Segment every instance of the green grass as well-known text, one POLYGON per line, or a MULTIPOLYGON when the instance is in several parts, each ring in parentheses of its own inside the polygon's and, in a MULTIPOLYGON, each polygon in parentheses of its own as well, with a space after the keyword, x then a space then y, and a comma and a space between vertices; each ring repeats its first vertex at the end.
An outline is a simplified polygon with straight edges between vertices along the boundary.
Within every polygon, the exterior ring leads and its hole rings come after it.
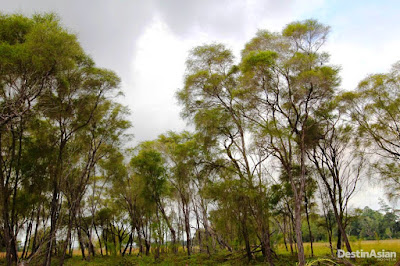
MULTIPOLYGON (((351 241, 351 246, 353 251, 362 250, 368 252, 373 249, 377 252, 383 250, 388 251, 392 251, 396 252, 397 256, 396 257, 398 261, 400 258, 400 239, 395 239, 393 240, 363 240, 351 241)), ((313 244, 314 253, 315 259, 319 258, 330 258, 331 256, 330 248, 328 242, 318 242, 313 244)), ((396 263, 392 261, 379 261, 375 259, 371 258, 369 259, 365 258, 356 260, 356 265, 393 265, 396 263)), ((286 251, 285 247, 282 243, 276 247, 276 251, 278 255, 290 256, 290 249, 288 245, 289 251, 286 251)), ((314 261, 311 257, 311 248, 310 243, 304 243, 305 253, 309 261, 314 261)), ((332 243, 334 248, 336 243, 332 243)))
MULTIPOLYGON (((75 266, 91 265, 104 266, 157 265, 267 265, 259 252, 253 261, 248 262, 244 253, 230 253, 226 251, 221 251, 209 257, 207 254, 195 254, 189 257, 181 251, 178 255, 170 254, 161 254, 161 258, 155 260, 154 255, 147 256, 127 255, 125 257, 117 256, 106 256, 102 257, 98 255, 89 261, 82 260, 78 252, 74 252, 75 255, 65 261, 65 265, 75 266)), ((344 265, 342 261, 336 260, 331 257, 328 243, 319 242, 313 244, 315 257, 313 258, 310 257, 311 253, 310 243, 304 243, 305 251, 307 258, 307 265, 344 265), (336 264, 332 263, 333 259, 336 264)), ((400 259, 400 240, 373 240, 369 241, 355 241, 351 242, 353 250, 371 251, 373 249, 380 252, 383 248, 386 251, 395 251, 397 254, 397 259, 400 259)), ((274 247, 278 257, 275 261, 277 266, 297 265, 297 257, 290 254, 290 248, 288 252, 283 245, 279 245, 274 247)), ((377 265, 379 266, 394 265, 395 261, 379 261, 375 259, 360 259, 351 262, 355 265, 377 265)), ((52 261, 52 265, 58 265, 58 261, 55 257, 52 261)), ((4 265, 4 260, 0 259, 0 265, 4 265)))
MULTIPOLYGON (((218 254, 209 258, 206 254, 195 254, 190 257, 186 255, 182 254, 177 255, 167 254, 169 255, 164 254, 161 258, 155 260, 154 256, 147 256, 139 257, 135 255, 126 255, 125 257, 117 256, 98 257, 94 258, 90 261, 85 261, 80 258, 82 257, 74 257, 67 260, 65 264, 70 266, 74 265, 98 265, 96 266, 105 265, 117 265, 115 266, 122 265, 126 266, 133 265, 217 265, 230 265, 234 264, 234 261, 230 261, 225 258, 225 254, 218 254)), ((238 265, 242 265, 242 262, 238 262, 237 266, 238 265)), ((58 265, 56 260, 53 265, 58 265)))
MULTIPOLYGON (((363 240, 351 241, 350 243, 353 250, 357 250, 370 251, 373 249, 376 251, 384 249, 386 251, 393 251, 398 253, 398 259, 400 255, 400 239, 393 240, 363 240)), ((318 242, 313 244, 314 254, 316 256, 323 256, 330 255, 330 248, 328 242, 318 242)), ((290 254, 290 249, 288 244, 288 252, 283 244, 279 244, 276 248, 276 252, 279 254, 284 254, 286 255, 290 254)), ((311 248, 310 243, 304 243, 304 247, 306 256, 311 256, 311 248)), ((334 248, 336 243, 332 243, 334 248)))
MULTIPOLYGON (((209 257, 205 254, 195 254, 189 257, 182 253, 176 256, 172 254, 163 254, 161 258, 157 260, 152 256, 137 257, 136 255, 122 257, 118 256, 114 257, 96 257, 89 262, 82 260, 80 255, 67 260, 66 265, 124 265, 247 265, 268 265, 259 254, 253 261, 248 262, 244 253, 236 253, 220 252, 209 257)), ((344 265, 343 261, 333 259, 330 255, 329 243, 318 242, 313 244, 314 250, 314 258, 311 258, 311 252, 310 243, 304 243, 305 251, 307 258, 307 265, 344 265)), ((396 251, 398 260, 400 257, 400 240, 375 240, 371 241, 355 241, 351 242, 353 250, 358 250, 369 251, 373 249, 378 252, 383 249, 386 251, 396 251)), ((279 258, 274 260, 277 266, 297 265, 297 257, 290 254, 290 250, 286 251, 284 245, 279 245, 274 248, 279 258)), ((379 261, 375 259, 360 259, 350 262, 356 265, 375 265, 379 266, 394 265, 395 261, 379 261)))

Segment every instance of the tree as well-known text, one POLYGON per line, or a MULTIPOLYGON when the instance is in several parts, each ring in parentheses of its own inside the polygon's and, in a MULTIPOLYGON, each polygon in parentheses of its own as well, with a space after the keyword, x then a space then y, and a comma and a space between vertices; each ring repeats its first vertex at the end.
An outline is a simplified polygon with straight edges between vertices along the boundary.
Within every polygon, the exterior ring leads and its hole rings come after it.
POLYGON ((76 58, 83 54, 75 35, 69 33, 61 27, 58 18, 52 14, 46 15, 36 15, 30 18, 19 15, 0 15, 0 124, 0 148, 1 152, 0 159, 0 184, 4 238, 6 245, 8 265, 17 262, 16 242, 18 229, 16 222, 17 213, 15 209, 18 191, 22 179, 20 169, 21 157, 24 144, 23 139, 26 129, 26 123, 30 117, 38 98, 44 90, 51 86, 56 75, 74 66, 76 58))
POLYGON ((168 186, 166 176, 166 170, 164 166, 164 161, 161 154, 154 147, 154 143, 150 142, 145 142, 139 145, 138 153, 131 160, 131 165, 135 174, 139 176, 144 182, 143 196, 148 200, 155 203, 157 211, 160 211, 163 218, 167 224, 171 234, 172 240, 172 247, 174 252, 177 253, 176 238, 176 232, 165 210, 163 200, 168 194, 168 186))
POLYGON ((350 107, 351 117, 358 123, 360 136, 363 140, 363 144, 370 147, 379 157, 375 167, 379 172, 384 181, 387 185, 387 193, 389 197, 394 199, 399 197, 400 185, 399 175, 400 169, 399 165, 400 155, 400 144, 399 140, 400 132, 399 124, 400 116, 400 111, 399 107, 400 99, 399 89, 400 83, 400 63, 395 63, 389 73, 377 74, 370 75, 359 83, 357 90, 350 92, 344 93, 343 98, 350 107))
POLYGON ((329 197, 338 227, 338 232, 337 249, 342 249, 342 238, 348 251, 351 252, 351 246, 345 230, 349 220, 347 216, 349 202, 355 191, 364 171, 366 163, 365 157, 363 149, 357 146, 357 142, 355 138, 355 131, 352 126, 344 123, 340 117, 340 110, 338 115, 327 115, 323 123, 320 124, 320 136, 319 140, 315 141, 312 148, 307 151, 308 158, 314 164, 315 170, 326 193, 329 197))
POLYGON ((160 149, 167 164, 167 177, 169 181, 175 189, 179 201, 182 207, 182 211, 184 216, 184 220, 186 235, 186 243, 188 256, 191 256, 191 239, 190 216, 191 195, 194 193, 193 182, 195 176, 200 174, 198 168, 200 164, 196 161, 201 159, 198 152, 199 148, 200 148, 194 137, 188 132, 184 132, 181 134, 170 132, 168 134, 159 136, 158 141, 160 145, 160 149))
POLYGON ((264 138, 264 149, 270 151, 280 162, 289 179, 294 196, 295 228, 298 251, 298 258, 300 265, 304 265, 305 261, 301 230, 301 207, 304 196, 307 177, 307 158, 306 154, 308 138, 312 137, 310 133, 317 124, 316 115, 325 104, 332 96, 338 84, 338 69, 327 64, 328 55, 319 51, 325 42, 329 28, 313 20, 308 20, 300 22, 295 22, 286 26, 281 33, 272 33, 265 31, 260 31, 246 46, 242 53, 241 71, 242 89, 238 92, 252 111, 247 117, 255 126, 256 131, 260 138, 264 138), (300 165, 300 173, 298 177, 294 174, 295 165, 300 165))
POLYGON ((268 209, 265 209, 264 201, 258 200, 266 197, 264 186, 259 181, 266 181, 262 171, 258 171, 269 156, 269 153, 260 152, 259 147, 249 140, 250 132, 248 124, 243 114, 246 110, 239 93, 240 89, 238 80, 239 68, 233 64, 233 54, 221 44, 212 44, 197 47, 192 50, 187 61, 187 74, 184 88, 178 92, 178 98, 184 107, 183 116, 192 118, 197 130, 215 142, 217 147, 222 148, 229 163, 226 168, 233 172, 232 179, 239 179, 242 185, 247 190, 243 190, 243 194, 234 198, 240 201, 243 207, 239 209, 240 215, 241 231, 245 244, 245 248, 248 259, 252 259, 249 234, 248 229, 250 217, 254 217, 258 226, 263 253, 270 264, 273 264, 271 247, 270 243, 269 218, 268 209))
MULTIPOLYGON (((59 206, 61 199, 63 186, 67 187, 73 155, 77 155, 80 153, 74 150, 74 141, 81 134, 95 125, 96 112, 102 112, 100 106, 105 101, 107 94, 115 90, 119 83, 119 78, 111 71, 94 67, 93 61, 85 55, 77 60, 75 67, 58 74, 52 85, 45 90, 40 97, 38 105, 44 118, 57 136, 57 140, 54 146, 56 157, 55 167, 51 169, 52 194, 51 205, 51 226, 47 251, 47 265, 51 264, 51 254, 55 241, 55 234, 57 230, 57 222, 59 215, 59 206)), ((90 173, 94 165, 92 160, 96 156, 90 156, 91 158, 87 162, 83 176, 87 177, 86 174, 90 173)), ((89 153, 96 152, 100 148, 91 146, 89 153)), ((93 136, 97 132, 95 127, 89 135, 93 136)), ((74 203, 73 212, 75 212, 77 206, 74 203)))
MULTIPOLYGON (((97 105, 96 112, 88 125, 88 129, 79 131, 71 144, 71 150, 74 152, 69 154, 68 162, 69 168, 67 177, 63 183, 61 189, 67 200, 68 205, 69 217, 67 237, 63 249, 60 263, 62 264, 65 256, 68 244, 70 243, 72 226, 75 220, 78 230, 80 230, 80 221, 76 219, 80 210, 83 206, 81 204, 92 178, 95 174, 95 168, 101 159, 108 156, 121 148, 121 141, 124 136, 124 131, 130 126, 129 122, 122 118, 127 112, 124 107, 118 104, 114 104, 109 101, 103 101, 97 105)), ((89 239, 89 244, 91 244, 92 227, 90 224, 87 231, 89 239)), ((94 255, 94 249, 92 249, 92 255, 94 255)), ((90 103, 87 100, 86 104, 90 103)))

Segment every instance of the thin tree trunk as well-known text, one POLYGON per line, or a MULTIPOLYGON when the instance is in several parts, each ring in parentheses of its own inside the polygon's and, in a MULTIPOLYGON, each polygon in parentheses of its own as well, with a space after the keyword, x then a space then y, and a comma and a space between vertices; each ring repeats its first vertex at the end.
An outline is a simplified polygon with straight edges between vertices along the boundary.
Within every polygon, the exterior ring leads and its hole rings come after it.
POLYGON ((332 232, 330 232, 332 231, 328 232, 328 237, 330 248, 331 254, 333 258, 334 254, 332 242, 332 232))
POLYGON ((242 232, 245 243, 245 248, 248 260, 250 261, 252 260, 252 256, 250 244, 249 235, 248 233, 246 221, 247 221, 247 211, 246 207, 243 211, 241 222, 242 232))
POLYGON ((292 235, 293 233, 291 229, 293 227, 289 219, 289 227, 288 234, 290 246, 291 253, 292 257, 294 255, 293 244, 293 235, 292 235))
POLYGON ((95 224, 93 224, 94 226, 95 232, 99 242, 100 251, 102 256, 105 256, 103 255, 102 244, 101 239, 98 233, 97 228, 95 224))
MULTIPOLYGON (((132 240, 130 244, 129 251, 129 255, 133 254, 132 253, 132 247, 134 240, 133 242, 133 237, 132 235, 132 240)), ((132 233, 133 235, 133 232, 132 233)))
POLYGON ((301 200, 298 196, 295 200, 295 229, 297 246, 298 254, 298 258, 299 266, 304 266, 305 264, 305 259, 303 242, 302 238, 301 223, 301 200))
POLYGON ((85 252, 85 248, 82 237, 81 230, 79 227, 79 225, 77 229, 78 239, 80 246, 82 257, 83 260, 86 260, 85 252))
POLYGON ((91 253, 92 257, 95 257, 95 250, 92 240, 92 233, 90 228, 88 228, 88 236, 89 252, 91 253))
POLYGON ((305 206, 306 216, 308 227, 310 240, 311 252, 311 257, 314 257, 313 244, 313 238, 310 224, 308 208, 308 199, 306 195, 305 196, 305 206))
POLYGON ((62 171, 63 167, 63 153, 67 140, 60 138, 60 146, 58 152, 58 156, 56 168, 55 172, 53 176, 53 191, 51 205, 50 204, 51 223, 49 236, 49 240, 47 248, 46 258, 43 266, 51 266, 51 261, 52 251, 54 247, 55 243, 55 236, 57 228, 57 224, 59 208, 60 192, 59 184, 62 171))
POLYGON ((129 245, 130 245, 131 241, 133 241, 132 232, 131 232, 129 236, 128 242, 127 243, 122 253, 122 256, 124 256, 129 245))
POLYGON ((143 254, 143 247, 142 238, 141 229, 138 224, 137 226, 136 224, 136 229, 138 237, 139 247, 139 251, 138 255, 141 254, 143 254))
POLYGON ((171 224, 169 220, 161 203, 161 202, 158 201, 158 206, 161 213, 163 217, 166 222, 169 229, 171 233, 172 241, 172 248, 174 253, 176 254, 178 251, 178 249, 176 245, 176 232, 172 225, 171 224))
POLYGON ((342 248, 342 234, 339 228, 337 230, 337 245, 336 245, 338 253, 342 248))
MULTIPOLYGON (((70 207, 69 220, 68 225, 67 238, 64 244, 63 243, 63 248, 62 253, 59 264, 60 266, 64 265, 64 262, 66 253, 71 237, 72 228, 73 224, 73 220, 75 216, 75 209, 73 206, 71 209, 70 207)), ((73 204, 75 203, 70 203, 73 204)))
POLYGON ((202 245, 202 237, 200 229, 200 223, 199 219, 200 220, 199 216, 198 209, 195 205, 194 203, 194 211, 196 216, 196 220, 197 232, 198 240, 199 252, 201 253, 203 252, 202 245))
POLYGON ((105 231, 103 226, 102 236, 103 234, 104 243, 106 254, 107 257, 108 253, 108 238, 107 236, 108 224, 105 231))
POLYGON ((287 235, 286 230, 286 219, 284 215, 283 216, 283 238, 286 251, 288 251, 287 243, 286 238, 286 233, 287 235))
POLYGON ((28 244, 30 239, 32 227, 33 219, 34 212, 32 210, 32 212, 29 224, 27 226, 26 235, 23 248, 22 255, 21 253, 21 258, 23 258, 25 257, 25 253, 28 253, 27 248, 29 248, 29 244, 28 244))
POLYGON ((187 204, 185 200, 185 199, 182 198, 182 209, 184 217, 185 228, 186 236, 186 241, 187 253, 189 257, 191 254, 191 242, 190 229, 189 212, 187 204))
POLYGON ((51 264, 52 251, 54 247, 56 229, 57 217, 59 198, 59 193, 57 181, 54 182, 53 194, 51 204, 51 211, 50 209, 51 217, 51 221, 49 237, 47 249, 46 257, 44 265, 46 266, 50 266, 51 264))
POLYGON ((346 234, 343 223, 343 216, 341 215, 339 215, 338 210, 333 201, 332 204, 334 204, 333 208, 335 217, 337 222, 338 230, 341 233, 340 246, 342 246, 342 238, 346 246, 346 248, 348 252, 352 252, 351 246, 346 234))

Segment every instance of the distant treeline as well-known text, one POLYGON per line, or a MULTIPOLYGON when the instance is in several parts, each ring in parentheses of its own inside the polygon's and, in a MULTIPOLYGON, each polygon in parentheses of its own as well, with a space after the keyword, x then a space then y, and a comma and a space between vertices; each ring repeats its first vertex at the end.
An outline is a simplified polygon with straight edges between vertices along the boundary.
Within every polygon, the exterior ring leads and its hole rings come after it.
MULTIPOLYGON (((353 210, 352 215, 349 220, 349 224, 346 228, 346 233, 348 234, 351 241, 358 240, 373 240, 396 239, 400 239, 400 223, 398 214, 398 211, 388 208, 384 210, 378 211, 373 210, 366 206, 364 209, 357 209, 353 210)), ((329 242, 329 238, 326 232, 325 225, 326 227, 325 217, 315 214, 311 228, 315 241, 329 242)), ((328 217, 331 221, 333 232, 337 232, 337 226, 334 222, 334 213, 328 213, 328 217)), ((306 224, 303 224, 303 238, 305 242, 311 242, 307 231, 306 224)), ((337 241, 337 235, 334 233, 332 239, 333 241, 337 241)))

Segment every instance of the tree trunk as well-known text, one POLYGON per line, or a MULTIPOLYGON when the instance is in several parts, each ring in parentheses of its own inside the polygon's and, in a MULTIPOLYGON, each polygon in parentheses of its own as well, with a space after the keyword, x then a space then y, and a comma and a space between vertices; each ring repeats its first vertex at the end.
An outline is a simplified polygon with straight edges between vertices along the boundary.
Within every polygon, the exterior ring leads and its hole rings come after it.
POLYGON ((301 224, 301 208, 302 202, 301 198, 297 197, 296 196, 295 203, 295 228, 296 238, 298 253, 298 258, 299 266, 304 266, 305 264, 305 259, 303 243, 302 237, 301 224))
POLYGON ((101 239, 98 233, 97 228, 95 224, 93 224, 94 226, 95 232, 99 242, 100 251, 102 256, 103 256, 102 244, 101 239))
POLYGON ((7 223, 6 225, 7 227, 5 228, 4 241, 6 245, 6 261, 7 265, 11 265, 16 264, 18 259, 15 245, 15 241, 13 239, 12 233, 9 231, 11 231, 7 223))
MULTIPOLYGON (((11 197, 11 186, 9 182, 12 171, 11 171, 15 155, 16 143, 16 139, 14 135, 15 132, 12 129, 13 133, 11 151, 12 149, 9 169, 5 169, 2 167, 8 167, 3 165, 3 156, 4 155, 0 154, 0 168, 0 190, 2 205, 3 231, 4 242, 6 249, 6 261, 7 265, 17 264, 18 259, 16 247, 16 241, 14 233, 14 224, 16 193, 17 186, 18 180, 14 181, 16 182, 13 187, 13 199, 12 204, 10 203, 11 197), (10 206, 13 206, 10 212, 10 206)), ((1 149, 2 140, 1 138, 2 136, 0 132, 0 151, 1 149)), ((17 164, 17 169, 19 168, 17 164)))
POLYGON ((168 227, 171 233, 172 241, 172 248, 174 253, 176 254, 178 251, 178 249, 176 243, 176 232, 174 228, 172 226, 169 220, 161 203, 161 202, 158 201, 158 204, 157 204, 162 215, 167 224, 168 227))
POLYGON ((82 237, 81 230, 79 227, 77 229, 78 239, 80 246, 82 257, 82 259, 86 260, 84 259, 86 259, 85 254, 85 248, 82 237))
POLYGON ((305 206, 306 216, 308 227, 310 240, 311 252, 311 257, 314 257, 313 246, 313 238, 310 224, 308 208, 308 199, 306 195, 305 196, 305 206))
POLYGON ((106 230, 103 230, 102 234, 103 234, 104 243, 106 254, 107 257, 108 253, 108 239, 107 234, 108 224, 106 230))
POLYGON ((337 243, 336 248, 337 246, 337 251, 338 253, 341 248, 342 250, 342 234, 339 228, 338 227, 337 234, 337 243))
POLYGON ((55 238, 57 227, 58 214, 59 210, 60 190, 60 177, 62 172, 63 166, 63 153, 67 140, 65 139, 60 139, 60 145, 58 151, 58 155, 56 168, 54 174, 52 178, 53 186, 53 191, 51 204, 50 206, 51 222, 49 238, 44 266, 51 266, 51 261, 52 251, 54 247, 55 243, 55 238))
POLYGON ((127 243, 122 253, 122 256, 124 256, 129 245, 130 245, 131 241, 133 241, 132 232, 131 232, 129 236, 128 242, 127 243))
MULTIPOLYGON (((208 224, 207 211, 205 206, 203 200, 201 200, 201 205, 203 220, 203 224, 205 231, 205 238, 207 253, 209 257, 210 255, 209 238, 212 237, 210 232, 208 224)), ((214 241, 213 239, 212 241, 214 241)))
POLYGON ((242 232, 245 243, 245 248, 248 260, 250 261, 252 260, 252 256, 250 244, 246 221, 247 221, 247 212, 246 207, 243 211, 241 222, 242 232))
POLYGON ((33 254, 37 249, 36 245, 38 229, 39 225, 41 208, 39 204, 39 206, 37 212, 35 224, 35 230, 33 240, 31 254, 33 254))
POLYGON ((68 229, 67 234, 67 238, 63 246, 62 254, 60 260, 59 264, 60 266, 64 265, 64 262, 66 253, 68 246, 69 243, 71 239, 71 235, 73 223, 73 221, 75 214, 75 208, 71 208, 70 211, 69 216, 68 229))
MULTIPOLYGON (((331 198, 331 202, 333 206, 334 214, 337 222, 338 228, 338 230, 341 234, 341 240, 342 238, 346 246, 348 252, 352 252, 351 246, 346 234, 345 229, 343 223, 343 215, 338 213, 338 210, 336 205, 334 201, 335 200, 331 198)), ((343 243, 340 243, 340 247, 342 244, 343 243)))
POLYGON ((186 236, 186 241, 187 253, 189 257, 191 254, 191 242, 190 229, 189 212, 188 207, 185 200, 182 197, 182 209, 184 217, 185 228, 186 236))
POLYGON ((286 233, 287 235, 286 230, 286 219, 284 215, 283 216, 283 239, 286 251, 288 251, 287 243, 286 238, 286 233))
POLYGON ((144 239, 145 241, 145 250, 146 248, 145 252, 146 256, 148 256, 150 252, 150 244, 146 238, 144 239))
POLYGON ((138 255, 141 254, 143 254, 143 250, 142 237, 141 230, 139 226, 140 225, 136 225, 136 229, 138 237, 139 247, 139 251, 138 255))
POLYGON ((29 224, 27 226, 25 239, 23 249, 21 256, 21 258, 24 258, 28 252, 30 240, 32 228, 34 216, 34 211, 33 209, 31 216, 29 224))
POLYGON ((274 265, 272 258, 272 250, 270 240, 269 214, 268 210, 264 209, 263 206, 257 205, 257 202, 254 203, 257 207, 257 212, 256 210, 255 212, 253 208, 250 208, 256 221, 257 227, 257 228, 259 232, 257 235, 261 243, 261 251, 264 258, 268 261, 269 265, 274 265))
POLYGON ((328 236, 330 249, 332 257, 334 256, 334 254, 332 242, 332 233, 330 232, 328 232, 328 236))
POLYGON ((196 221, 197 231, 198 243, 197 243, 199 247, 199 253, 201 253, 203 252, 202 245, 202 237, 200 229, 200 219, 198 211, 198 209, 195 205, 194 203, 194 210, 196 217, 196 221))
POLYGON ((95 255, 95 250, 92 240, 92 232, 89 230, 91 230, 89 227, 88 232, 88 237, 89 251, 91 254, 93 258, 95 255))
POLYGON ((51 223, 49 237, 46 254, 46 258, 44 264, 44 266, 50 266, 51 264, 52 251, 54 247, 56 228, 58 208, 59 198, 59 191, 57 181, 54 181, 53 196, 52 194, 51 209, 50 211, 51 215, 51 223))
MULTIPOLYGON (((129 251, 129 255, 133 254, 132 253, 132 247, 134 240, 133 242, 133 237, 132 235, 132 240, 130 244, 129 251)), ((133 234, 133 233, 132 232, 132 234, 133 234)))
POLYGON ((262 239, 263 239, 261 243, 262 245, 262 251, 263 255, 267 260, 269 264, 269 265, 273 266, 274 265, 272 257, 272 250, 271 246, 269 221, 267 220, 265 223, 265 228, 263 228, 262 233, 263 231, 262 239))

